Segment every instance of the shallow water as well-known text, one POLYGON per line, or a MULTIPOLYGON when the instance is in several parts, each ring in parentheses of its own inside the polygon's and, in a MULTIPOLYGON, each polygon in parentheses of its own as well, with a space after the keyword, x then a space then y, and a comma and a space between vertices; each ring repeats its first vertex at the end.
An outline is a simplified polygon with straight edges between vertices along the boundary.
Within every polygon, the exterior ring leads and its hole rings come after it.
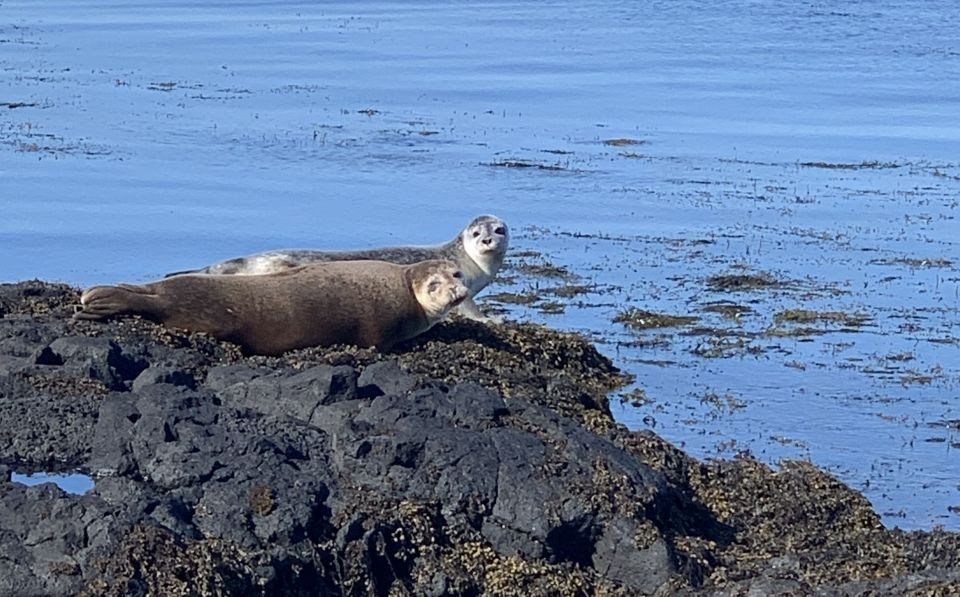
POLYGON ((39 485, 45 483, 53 483, 59 487, 65 492, 80 495, 84 494, 94 487, 95 484, 92 478, 83 474, 66 474, 44 473, 25 474, 13 473, 10 478, 14 482, 30 486, 39 485))
POLYGON ((22 1, 0 4, 0 250, 0 281, 40 277, 78 284, 151 280, 165 273, 260 250, 282 247, 347 248, 446 241, 477 213, 496 213, 512 224, 516 256, 532 250, 544 256, 515 257, 514 264, 550 262, 579 277, 568 281, 511 270, 512 280, 488 291, 533 294, 570 283, 596 285, 590 293, 507 306, 510 316, 586 332, 636 377, 647 403, 618 408, 618 419, 635 428, 649 426, 702 458, 748 452, 772 464, 782 457, 808 458, 865 492, 891 526, 960 529, 959 439, 960 253, 956 238, 960 180, 960 7, 947 1, 806 3, 592 2, 434 4, 401 2, 362 3, 55 1, 22 1), (611 320, 626 307, 702 318, 694 325, 634 332, 611 320), (775 323, 776 313, 795 308, 865 315, 863 325, 775 323), (769 275, 779 287, 747 292, 711 291, 708 278, 728 273, 769 275), (703 310, 720 300, 749 309, 737 319, 703 310))

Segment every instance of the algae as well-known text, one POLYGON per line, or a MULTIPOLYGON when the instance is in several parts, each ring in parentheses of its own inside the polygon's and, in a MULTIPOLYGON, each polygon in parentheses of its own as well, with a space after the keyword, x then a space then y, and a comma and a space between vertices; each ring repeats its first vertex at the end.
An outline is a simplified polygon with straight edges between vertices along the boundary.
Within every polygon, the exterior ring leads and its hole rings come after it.
POLYGON ((694 316, 684 316, 656 313, 636 308, 629 308, 615 315, 613 321, 616 323, 621 323, 634 330, 643 330, 655 328, 678 327, 692 324, 698 321, 698 318, 694 316))

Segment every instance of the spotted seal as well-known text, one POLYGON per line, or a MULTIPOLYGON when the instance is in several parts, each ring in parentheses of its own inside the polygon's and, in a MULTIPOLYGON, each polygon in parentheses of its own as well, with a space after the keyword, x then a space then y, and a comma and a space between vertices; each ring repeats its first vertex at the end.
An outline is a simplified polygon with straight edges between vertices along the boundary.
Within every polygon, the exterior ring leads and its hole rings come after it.
POLYGON ((336 344, 348 344, 385 350, 430 328, 469 296, 462 274, 453 261, 431 260, 405 266, 379 261, 344 261, 309 264, 270 274, 231 276, 200 274, 179 275, 143 285, 95 286, 82 293, 80 309, 73 316, 78 319, 98 320, 121 314, 137 314, 169 326, 208 333, 217 338, 237 343, 250 354, 277 355, 293 349, 336 344))
POLYGON ((412 246, 391 247, 352 251, 287 250, 270 251, 227 260, 200 269, 170 273, 167 277, 199 273, 215 275, 253 275, 276 272, 310 263, 355 260, 377 260, 400 264, 410 264, 426 260, 443 259, 455 262, 463 274, 463 281, 469 292, 467 299, 462 302, 458 309, 460 314, 472 319, 487 321, 472 298, 492 281, 503 264, 509 241, 509 231, 507 226, 500 218, 490 215, 483 215, 474 219, 453 240, 440 245, 420 247, 412 246))

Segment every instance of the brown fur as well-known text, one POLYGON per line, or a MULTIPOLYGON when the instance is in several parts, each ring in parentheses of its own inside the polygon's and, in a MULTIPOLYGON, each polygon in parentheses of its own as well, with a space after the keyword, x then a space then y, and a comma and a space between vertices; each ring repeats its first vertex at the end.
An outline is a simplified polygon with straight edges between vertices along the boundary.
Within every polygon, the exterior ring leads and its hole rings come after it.
MULTIPOLYGON (((277 355, 289 350, 319 345, 346 344, 384 349, 429 329, 440 318, 427 316, 414 290, 441 266, 444 271, 455 271, 455 265, 447 261, 428 261, 406 266, 374 261, 348 261, 311 264, 278 273, 248 276, 187 275, 173 277, 143 285, 96 286, 85 291, 81 298, 82 308, 74 316, 79 319, 100 319, 121 314, 137 314, 169 326, 208 333, 220 339, 237 343, 250 354, 277 355)), ((464 286, 456 295, 461 300, 467 294, 464 286)))

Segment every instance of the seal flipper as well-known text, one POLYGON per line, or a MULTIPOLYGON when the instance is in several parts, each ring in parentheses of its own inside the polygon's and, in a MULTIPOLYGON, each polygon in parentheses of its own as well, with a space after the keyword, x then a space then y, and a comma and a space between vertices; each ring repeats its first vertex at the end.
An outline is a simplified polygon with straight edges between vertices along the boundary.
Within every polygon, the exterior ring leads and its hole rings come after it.
POLYGON ((149 314, 156 311, 157 295, 149 291, 146 287, 126 284, 121 284, 117 286, 96 286, 84 291, 81 297, 81 308, 73 315, 73 319, 88 320, 100 320, 115 315, 127 313, 140 314, 149 314))
POLYGON ((467 297, 455 309, 457 313, 461 316, 475 321, 487 323, 501 323, 503 319, 496 316, 487 316, 482 313, 478 306, 472 298, 467 297))

